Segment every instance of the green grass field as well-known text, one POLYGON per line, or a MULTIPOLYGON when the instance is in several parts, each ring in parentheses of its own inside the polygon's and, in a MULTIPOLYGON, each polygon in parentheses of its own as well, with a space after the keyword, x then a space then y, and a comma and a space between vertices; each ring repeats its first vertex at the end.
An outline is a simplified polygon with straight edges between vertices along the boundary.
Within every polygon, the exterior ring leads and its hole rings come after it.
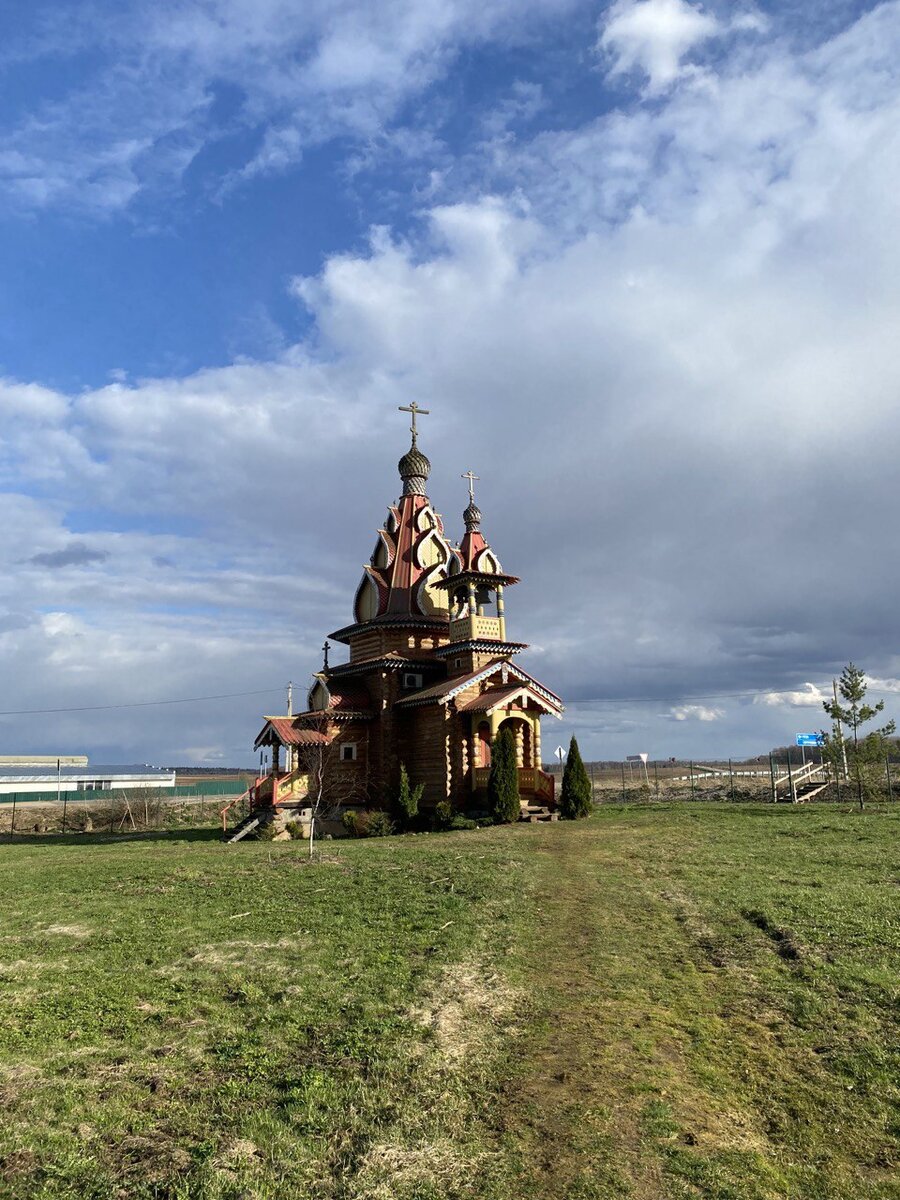
POLYGON ((355 1200, 714 1198, 722 1200, 883 1200, 897 1196, 900 892, 897 853, 900 813, 818 807, 688 805, 607 806, 588 822, 325 844, 311 866, 297 843, 221 845, 213 832, 142 838, 34 838, 0 846, 0 1197, 172 1197, 355 1200))

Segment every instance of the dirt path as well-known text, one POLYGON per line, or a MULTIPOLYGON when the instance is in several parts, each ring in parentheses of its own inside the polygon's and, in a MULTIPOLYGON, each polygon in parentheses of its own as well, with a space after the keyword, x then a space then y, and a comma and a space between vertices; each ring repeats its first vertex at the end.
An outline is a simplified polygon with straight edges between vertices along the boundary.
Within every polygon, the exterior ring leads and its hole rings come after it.
MULTIPOLYGON (((546 1015, 523 1073, 510 1088, 508 1132, 521 1139, 523 1156, 530 1177, 528 1195, 538 1198, 597 1200, 624 1195, 639 1200, 661 1200, 667 1194, 659 1160, 651 1141, 642 1136, 642 1113, 649 1097, 634 1059, 634 1043, 647 1019, 638 1001, 641 991, 639 947, 649 911, 657 907, 638 873, 623 867, 621 849, 610 851, 596 830, 570 827, 534 830, 541 867, 534 908, 543 915, 526 954, 526 970, 536 1004, 546 1015)), ((668 924, 672 921, 662 909, 658 916, 668 924)))

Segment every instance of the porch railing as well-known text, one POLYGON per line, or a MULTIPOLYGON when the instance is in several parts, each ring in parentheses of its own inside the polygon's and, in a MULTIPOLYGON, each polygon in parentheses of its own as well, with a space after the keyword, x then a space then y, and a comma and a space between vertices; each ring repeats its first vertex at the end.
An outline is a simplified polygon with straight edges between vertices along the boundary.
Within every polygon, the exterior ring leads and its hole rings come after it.
MULTIPOLYGON (((531 793, 543 797, 552 802, 555 795, 555 781, 553 776, 538 768, 518 768, 519 792, 531 793)), ((490 767, 480 767, 474 769, 474 784, 476 789, 487 788, 490 771, 490 767)))

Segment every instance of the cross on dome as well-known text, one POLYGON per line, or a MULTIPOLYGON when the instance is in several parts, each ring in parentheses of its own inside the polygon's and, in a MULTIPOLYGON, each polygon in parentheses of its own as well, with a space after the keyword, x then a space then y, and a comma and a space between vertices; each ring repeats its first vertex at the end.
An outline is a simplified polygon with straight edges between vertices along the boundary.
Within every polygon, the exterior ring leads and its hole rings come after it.
POLYGON ((471 469, 460 476, 468 481, 470 503, 474 503, 474 483, 480 479, 471 469))
POLYGON ((408 412, 411 413, 411 423, 410 430, 412 438, 412 445, 416 447, 417 437, 417 425, 416 421, 417 415, 430 415, 430 410, 426 410, 420 407, 414 399, 408 406, 398 406, 398 411, 408 412))

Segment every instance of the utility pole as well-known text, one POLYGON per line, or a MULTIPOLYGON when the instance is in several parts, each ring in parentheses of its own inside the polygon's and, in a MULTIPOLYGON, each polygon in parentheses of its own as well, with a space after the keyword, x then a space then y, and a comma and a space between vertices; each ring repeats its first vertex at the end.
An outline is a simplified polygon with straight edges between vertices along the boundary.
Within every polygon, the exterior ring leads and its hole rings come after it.
POLYGON ((290 680, 287 685, 287 714, 289 717, 293 715, 292 710, 292 688, 293 686, 290 680))

